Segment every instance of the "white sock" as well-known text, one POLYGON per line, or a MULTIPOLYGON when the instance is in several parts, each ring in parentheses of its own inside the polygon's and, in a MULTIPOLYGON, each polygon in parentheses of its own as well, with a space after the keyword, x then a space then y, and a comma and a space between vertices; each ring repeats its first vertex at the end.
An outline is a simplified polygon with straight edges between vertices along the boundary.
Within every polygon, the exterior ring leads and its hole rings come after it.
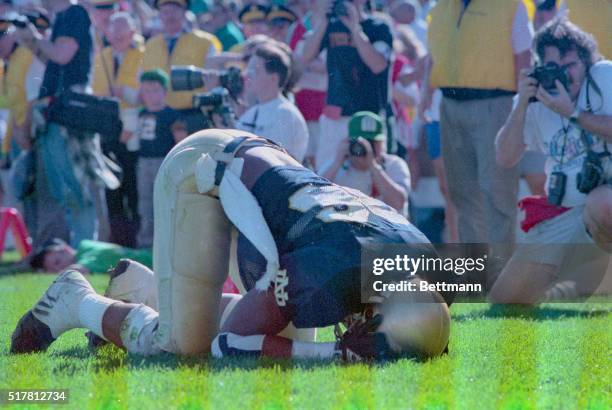
POLYGON ((79 307, 79 319, 81 326, 88 329, 100 337, 106 339, 102 331, 102 321, 106 310, 113 304, 118 302, 116 300, 110 299, 98 294, 92 293, 85 296, 82 300, 79 307))
POLYGON ((294 340, 292 344, 292 357, 295 358, 304 358, 302 359, 317 358, 324 359, 333 358, 336 354, 336 342, 310 342, 296 341, 294 340))

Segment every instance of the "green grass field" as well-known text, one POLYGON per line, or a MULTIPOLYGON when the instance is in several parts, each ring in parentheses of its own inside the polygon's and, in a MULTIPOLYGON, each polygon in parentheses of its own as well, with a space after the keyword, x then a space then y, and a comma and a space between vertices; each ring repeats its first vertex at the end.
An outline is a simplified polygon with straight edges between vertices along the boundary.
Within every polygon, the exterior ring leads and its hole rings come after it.
MULTIPOLYGON (((502 309, 484 304, 461 304, 452 307, 453 320, 449 355, 422 364, 406 360, 382 365, 343 365, 318 362, 218 361, 206 358, 181 359, 167 355, 149 359, 132 356, 110 346, 94 352, 88 350, 83 330, 71 331, 54 344, 48 353, 17 356, 8 356, 10 336, 18 319, 38 298, 54 277, 38 274, 0 275, 0 389, 70 389, 70 405, 59 408, 131 408, 135 409, 208 408, 222 409, 231 408, 320 408, 439 409, 450 408, 483 409, 495 408, 612 409, 612 305, 603 303, 545 305, 532 310, 502 309)), ((97 290, 103 290, 106 282, 104 275, 90 277, 97 290)), ((330 340, 333 332, 323 328, 319 339, 330 340)), ((33 408, 22 405, 13 408, 33 408)))

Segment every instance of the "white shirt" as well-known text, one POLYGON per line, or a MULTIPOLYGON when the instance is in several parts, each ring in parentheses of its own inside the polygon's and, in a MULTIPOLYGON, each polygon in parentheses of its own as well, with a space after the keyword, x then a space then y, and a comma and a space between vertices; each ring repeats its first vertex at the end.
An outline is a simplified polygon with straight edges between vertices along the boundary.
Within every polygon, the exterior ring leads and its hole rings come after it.
POLYGON ((297 161, 302 162, 306 153, 309 135, 306 123, 302 115, 295 105, 282 96, 273 100, 253 106, 242 115, 238 121, 237 128, 246 131, 251 132, 259 136, 270 139, 285 148, 297 161))
MULTIPOLYGON (((581 139, 581 129, 576 125, 570 124, 569 120, 554 112, 538 101, 529 105, 526 114, 524 129, 524 141, 528 150, 539 151, 546 155, 545 171, 547 176, 547 190, 551 173, 559 170, 567 175, 567 184, 562 206, 571 207, 584 204, 587 196, 576 189, 576 176, 580 171, 586 155, 586 148, 581 139), (563 164, 560 163, 563 152, 563 164)), ((595 64, 590 71, 592 77, 601 90, 602 96, 598 95, 591 85, 589 88, 589 95, 593 113, 597 115, 612 115, 612 62, 606 60, 595 64)), ((591 142, 591 149, 596 152, 603 152, 605 144, 600 137, 587 133, 587 137, 591 142)), ((580 92, 577 105, 582 110, 586 110, 587 106, 586 93, 586 78, 580 92)), ((607 179, 612 177, 612 160, 608 156, 603 163, 607 179)), ((608 144, 608 150, 612 152, 612 144, 608 144)), ((515 105, 518 100, 518 94, 515 98, 515 105)))
MULTIPOLYGON (((356 189, 369 196, 380 199, 380 192, 377 193, 373 192, 373 184, 371 172, 368 170, 359 170, 351 166, 348 159, 339 170, 333 181, 336 184, 356 189)), ((410 178, 410 172, 406 162, 401 158, 395 155, 387 154, 383 154, 383 168, 392 181, 400 185, 405 191, 407 196, 409 195, 411 183, 410 178)))

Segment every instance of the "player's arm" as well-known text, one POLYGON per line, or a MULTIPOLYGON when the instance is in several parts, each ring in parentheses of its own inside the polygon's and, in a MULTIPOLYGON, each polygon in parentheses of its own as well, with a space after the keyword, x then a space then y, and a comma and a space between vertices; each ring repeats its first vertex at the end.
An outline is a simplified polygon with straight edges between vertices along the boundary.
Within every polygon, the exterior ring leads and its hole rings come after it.
POLYGON ((314 29, 305 36, 303 47, 299 56, 299 58, 303 64, 307 64, 317 57, 321 51, 321 46, 323 42, 327 29, 329 23, 326 14, 331 6, 331 2, 328 0, 318 0, 316 3, 313 18, 314 29))

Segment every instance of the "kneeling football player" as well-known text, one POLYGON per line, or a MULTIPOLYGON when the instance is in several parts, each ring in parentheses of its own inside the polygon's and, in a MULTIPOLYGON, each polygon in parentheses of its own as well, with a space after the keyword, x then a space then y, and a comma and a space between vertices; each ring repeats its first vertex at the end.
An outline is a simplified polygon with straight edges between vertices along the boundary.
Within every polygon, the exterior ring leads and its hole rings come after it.
POLYGON ((217 357, 236 355, 306 358, 377 359, 402 355, 429 357, 440 354, 448 344, 450 318, 447 306, 452 300, 453 294, 421 293, 420 300, 397 293, 381 296, 363 303, 361 296, 362 250, 369 244, 407 244, 422 253, 434 254, 433 248, 422 234, 393 209, 356 191, 335 185, 302 166, 275 144, 250 134, 236 131, 206 130, 195 134, 178 144, 167 156, 159 172, 155 186, 154 287, 152 274, 126 265, 116 271, 107 295, 115 298, 98 295, 77 271, 68 271, 61 273, 40 300, 20 321, 13 335, 11 352, 26 352, 44 350, 65 331, 81 327, 133 353, 149 355, 164 351, 187 354, 210 351, 217 357), (291 323, 298 329, 328 326, 349 321, 349 329, 336 342, 324 343, 294 340, 278 335, 291 323), (245 297, 221 295, 221 288, 229 270, 231 226, 239 231, 237 257, 241 280, 246 292, 245 297), (125 281, 126 297, 120 295, 120 280, 125 281))

